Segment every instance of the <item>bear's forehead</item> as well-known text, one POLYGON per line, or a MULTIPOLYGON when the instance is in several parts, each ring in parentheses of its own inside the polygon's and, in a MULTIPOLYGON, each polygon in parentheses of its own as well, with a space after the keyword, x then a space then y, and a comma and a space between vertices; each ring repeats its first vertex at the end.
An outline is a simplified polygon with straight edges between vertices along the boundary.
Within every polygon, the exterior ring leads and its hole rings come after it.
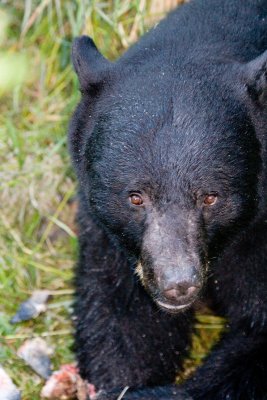
MULTIPOLYGON (((173 187, 177 189, 182 184, 183 188, 202 186, 208 182, 213 185, 212 190, 216 190, 214 184, 219 182, 239 179, 240 171, 247 170, 249 159, 249 155, 246 149, 247 144, 250 139, 249 132, 245 135, 242 143, 239 135, 226 129, 223 135, 215 130, 200 132, 200 128, 193 125, 188 126, 187 121, 171 123, 152 125, 146 130, 138 124, 130 127, 125 126, 113 131, 106 120, 104 140, 101 140, 100 163, 95 166, 101 176, 105 175, 114 180, 121 180, 123 184, 136 181, 146 187, 152 185, 153 189, 159 185, 163 187, 165 182, 167 188, 173 187)), ((251 150, 256 154, 258 150, 252 142, 251 150)))
MULTIPOLYGON (((102 138, 93 142, 100 145, 97 150, 99 158, 95 165, 100 177, 106 176, 108 181, 121 181, 122 186, 130 181, 134 182, 136 178, 145 187, 151 186, 157 189, 157 185, 175 188, 176 191, 181 186, 195 188, 199 185, 203 187, 207 183, 212 186, 211 190, 216 190, 214 185, 221 181, 240 181, 240 172, 249 170, 251 161, 251 153, 258 154, 257 141, 253 127, 242 110, 232 106, 230 113, 225 106, 226 112, 222 111, 219 105, 207 107, 205 113, 202 109, 197 109, 196 104, 190 107, 181 100, 177 101, 177 97, 168 98, 168 101, 156 105, 152 98, 140 102, 137 97, 127 95, 126 99, 114 93, 111 97, 107 97, 101 105, 97 124, 96 135, 102 138)), ((95 144, 90 150, 93 155, 95 144)))
POLYGON ((258 150, 254 130, 246 111, 240 103, 234 99, 232 93, 228 93, 220 83, 212 85, 213 77, 208 77, 200 82, 196 76, 185 79, 187 75, 176 81, 168 74, 158 81, 152 76, 147 79, 133 76, 123 80, 106 91, 97 104, 97 112, 98 116, 96 134, 101 136, 101 140, 94 141, 98 146, 101 162, 96 167, 102 175, 114 175, 119 174, 124 180, 133 179, 138 172, 138 179, 145 177, 150 183, 153 177, 154 183, 172 180, 171 184, 182 180, 195 183, 207 180, 211 180, 223 176, 234 176, 238 172, 248 168, 250 152, 257 154, 258 150), (107 172, 105 165, 111 166, 107 172), (243 168, 237 169, 237 164, 243 168))
POLYGON ((252 124, 243 111, 231 106, 231 112, 224 112, 217 104, 212 110, 212 107, 197 108, 194 103, 191 108, 173 98, 158 105, 152 99, 142 102, 132 98, 130 102, 122 99, 118 100, 113 96, 112 101, 108 101, 109 107, 102 107, 97 123, 98 129, 105 141, 107 149, 111 148, 120 152, 129 152, 129 155, 144 151, 147 155, 160 152, 166 160, 175 155, 179 158, 187 158, 188 154, 197 157, 205 152, 208 156, 217 158, 225 152, 229 157, 233 151, 237 155, 243 148, 247 149, 249 140, 255 141, 255 134, 252 124))
POLYGON ((172 131, 177 138, 177 131, 180 137, 196 130, 198 131, 198 135, 215 133, 223 126, 228 125, 228 129, 234 129, 239 123, 238 119, 239 105, 228 92, 228 88, 221 85, 211 76, 201 80, 196 77, 179 76, 175 78, 166 74, 166 78, 158 80, 153 75, 140 78, 139 76, 121 80, 105 92, 97 104, 98 113, 107 120, 111 131, 115 133, 128 129, 137 134, 152 130, 160 132, 160 127, 168 125, 177 129, 172 131), (230 117, 235 114, 235 119, 230 117))

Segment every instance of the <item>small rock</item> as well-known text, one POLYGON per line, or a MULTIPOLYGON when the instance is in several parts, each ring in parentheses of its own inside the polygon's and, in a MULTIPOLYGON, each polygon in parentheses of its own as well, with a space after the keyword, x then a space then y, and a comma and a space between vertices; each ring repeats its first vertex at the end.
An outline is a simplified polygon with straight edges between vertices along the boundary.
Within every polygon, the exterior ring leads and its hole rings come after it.
POLYGON ((33 292, 31 297, 27 300, 21 304, 17 312, 10 321, 12 324, 32 319, 37 317, 40 313, 45 312, 47 308, 46 303, 49 297, 50 293, 48 290, 38 290, 33 292))
POLYGON ((37 374, 46 379, 48 379, 51 374, 51 364, 50 357, 53 353, 53 349, 47 345, 47 344, 43 339, 39 338, 29 340, 25 341, 21 347, 19 348, 17 353, 19 357, 23 359, 37 374))

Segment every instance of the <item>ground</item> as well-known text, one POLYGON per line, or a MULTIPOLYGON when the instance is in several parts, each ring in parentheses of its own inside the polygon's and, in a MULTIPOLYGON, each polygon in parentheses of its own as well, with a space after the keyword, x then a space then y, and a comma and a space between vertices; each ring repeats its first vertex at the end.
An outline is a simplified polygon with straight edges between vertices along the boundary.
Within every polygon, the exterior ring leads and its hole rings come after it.
MULTIPOLYGON (((71 362, 74 358, 71 349, 72 340, 70 315, 71 311, 72 277, 72 268, 75 258, 77 245, 74 220, 75 206, 75 180, 70 165, 66 144, 66 130, 68 121, 79 95, 77 81, 70 64, 70 48, 73 37, 82 33, 92 36, 101 50, 108 58, 113 59, 139 37, 152 22, 163 16, 163 10, 150 2, 140 0, 92 1, 90 7, 84 8, 84 2, 77 0, 68 1, 52 0, 17 1, 6 0, 0 10, 0 32, 6 25, 6 37, 2 36, 2 53, 10 62, 5 79, 0 66, 2 81, 0 85, 0 292, 0 362, 21 389, 23 399, 38 400, 43 381, 16 356, 16 350, 25 339, 34 336, 42 336, 56 348, 53 358, 53 366, 55 370, 60 364, 71 362), (53 295, 46 313, 41 315, 37 319, 14 326, 8 322, 20 303, 26 299, 33 290, 38 288, 51 290, 53 295)), ((194 338, 194 347, 186 363, 185 376, 199 363, 222 327, 222 321, 217 317, 199 315, 194 338)))

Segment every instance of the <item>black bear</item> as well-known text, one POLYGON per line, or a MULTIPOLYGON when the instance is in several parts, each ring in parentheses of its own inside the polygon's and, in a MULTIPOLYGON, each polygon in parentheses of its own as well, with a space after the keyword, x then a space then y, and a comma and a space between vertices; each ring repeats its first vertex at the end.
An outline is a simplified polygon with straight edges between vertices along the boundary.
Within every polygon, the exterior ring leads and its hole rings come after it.
POLYGON ((75 40, 72 54, 74 67, 78 76, 82 95, 70 125, 69 136, 70 150, 79 182, 79 237, 80 253, 76 276, 75 326, 77 359, 82 376, 102 390, 102 399, 116 399, 124 387, 121 399, 267 400, 267 51, 267 0, 193 0, 175 10, 114 63, 108 61, 99 52, 91 39, 84 36, 75 40), (219 342, 193 377, 180 386, 173 385, 189 347, 194 318, 193 304, 198 298, 212 300, 213 307, 228 319, 229 326, 219 342))

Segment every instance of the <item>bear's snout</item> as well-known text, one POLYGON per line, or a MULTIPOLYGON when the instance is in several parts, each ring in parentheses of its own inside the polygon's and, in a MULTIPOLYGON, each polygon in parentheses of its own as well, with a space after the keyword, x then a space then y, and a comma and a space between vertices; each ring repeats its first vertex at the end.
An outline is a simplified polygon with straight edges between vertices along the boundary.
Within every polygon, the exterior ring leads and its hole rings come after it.
POLYGON ((194 266, 181 269, 177 268, 176 269, 172 268, 171 269, 167 268, 161 270, 159 274, 155 273, 155 282, 158 287, 157 292, 156 300, 159 305, 164 308, 173 311, 182 309, 191 305, 196 299, 199 293, 202 286, 202 281, 197 269, 194 266))
POLYGON ((147 260, 143 259, 137 266, 136 272, 147 290, 152 296, 157 304, 162 308, 170 312, 177 312, 192 305, 192 304, 198 297, 204 282, 201 266, 199 268, 192 266, 164 265, 159 263, 155 265, 147 260))
POLYGON ((195 297, 198 292, 198 287, 193 285, 192 282, 188 281, 183 281, 181 282, 171 282, 162 292, 164 297, 172 302, 183 301, 186 303, 195 297))
POLYGON ((176 208, 172 211, 160 215, 154 212, 152 218, 148 220, 146 232, 144 236, 143 246, 140 261, 136 270, 144 286, 152 296, 156 302, 161 307, 171 312, 177 312, 182 309, 189 307, 197 298, 204 283, 205 273, 205 260, 203 257, 205 246, 204 240, 202 243, 202 249, 200 249, 199 242, 193 238, 200 237, 202 233, 197 218, 193 215, 185 212, 181 214, 176 208))

